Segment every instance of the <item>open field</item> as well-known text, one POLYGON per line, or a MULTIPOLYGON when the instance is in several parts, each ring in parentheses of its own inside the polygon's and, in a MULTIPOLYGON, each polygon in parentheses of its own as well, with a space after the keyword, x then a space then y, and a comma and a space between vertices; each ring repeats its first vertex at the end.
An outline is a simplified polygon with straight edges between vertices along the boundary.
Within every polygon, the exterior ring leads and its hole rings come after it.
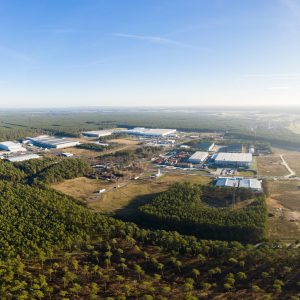
POLYGON ((89 204, 90 207, 97 210, 108 213, 115 213, 124 215, 131 214, 136 208, 150 199, 157 194, 166 190, 167 190, 170 185, 176 182, 188 181, 192 183, 205 184, 210 183, 210 177, 192 176, 186 175, 168 174, 164 174, 161 178, 153 179, 140 179, 135 181, 131 181, 126 185, 117 189, 113 189, 104 194, 103 194, 102 198, 97 201, 94 201, 89 204))
POLYGON ((96 210, 106 213, 116 213, 126 214, 131 213, 138 206, 150 199, 156 194, 167 190, 170 185, 176 182, 190 181, 191 183, 206 184, 212 180, 208 177, 176 174, 166 174, 161 177, 156 179, 151 179, 148 177, 144 179, 139 179, 135 181, 130 181, 118 188, 114 188, 115 184, 110 184, 110 183, 93 179, 82 178, 67 180, 62 183, 53 185, 53 188, 77 199, 87 202, 89 207, 96 210), (95 194, 99 189, 106 188, 108 191, 100 196, 95 194))
POLYGON ((74 178, 76 179, 65 180, 64 182, 52 185, 53 188, 59 191, 75 198, 84 202, 92 201, 95 197, 95 193, 99 191, 100 189, 107 188, 108 184, 107 182, 94 179, 90 179, 85 177, 74 178))
POLYGON ((282 161, 279 155, 280 154, 273 154, 273 155, 258 157, 256 158, 257 162, 257 167, 258 175, 269 176, 284 176, 288 174, 289 173, 286 168, 282 163, 282 161))
POLYGON ((140 141, 134 140, 135 139, 126 138, 128 139, 122 138, 118 139, 114 139, 107 141, 110 142, 126 145, 135 145, 140 144, 140 141))
POLYGON ((278 155, 282 154, 284 158, 290 167, 296 174, 296 176, 300 176, 300 152, 298 151, 287 150, 285 149, 274 148, 273 151, 275 155, 278 154, 278 155))
POLYGON ((294 240, 300 238, 300 189, 298 189, 300 182, 296 181, 269 181, 267 184, 270 197, 267 198, 268 211, 270 215, 268 219, 268 236, 271 238, 289 240, 294 240))

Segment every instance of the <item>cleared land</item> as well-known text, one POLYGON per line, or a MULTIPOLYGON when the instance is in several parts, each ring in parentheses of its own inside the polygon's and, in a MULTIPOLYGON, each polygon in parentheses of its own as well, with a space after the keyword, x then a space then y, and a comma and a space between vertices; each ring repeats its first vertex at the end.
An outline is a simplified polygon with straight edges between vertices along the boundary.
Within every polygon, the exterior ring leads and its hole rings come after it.
POLYGON ((284 176, 288 174, 289 173, 286 168, 282 163, 282 161, 279 155, 278 154, 274 154, 274 155, 267 156, 257 157, 257 166, 258 174, 264 176, 284 176))
POLYGON ((114 139, 107 141, 110 142, 126 145, 135 145, 140 144, 140 141, 135 140, 131 139, 127 139, 123 138, 124 139, 114 139))
POLYGON ((295 171, 296 175, 296 176, 300 176, 300 152, 298 151, 287 150, 283 149, 275 148, 274 150, 273 148, 274 154, 275 155, 279 154, 278 155, 282 154, 285 160, 293 171, 295 171))
POLYGON ((268 234, 270 238, 280 239, 287 240, 294 240, 300 238, 300 189, 297 187, 300 186, 300 181, 278 181, 269 181, 267 184, 270 195, 267 200, 268 210, 269 214, 268 223, 268 234))
POLYGON ((123 215, 131 214, 140 205, 144 203, 156 195, 156 194, 167 190, 170 185, 176 182, 182 182, 187 181, 192 183, 205 184, 209 183, 212 180, 208 177, 176 174, 166 174, 157 179, 143 178, 125 183, 120 188, 114 188, 115 185, 105 182, 93 179, 81 178, 67 180, 62 183, 53 185, 54 188, 77 199, 86 201, 89 207, 102 212, 111 214, 116 213, 123 215), (102 188, 106 188, 108 191, 101 195, 94 194, 102 188))
POLYGON ((87 202, 93 200, 95 197, 95 193, 99 192, 100 189, 107 188, 109 184, 107 182, 99 180, 86 178, 87 177, 80 177, 78 178, 72 179, 64 181, 64 182, 52 185, 53 188, 59 191, 75 198, 82 201, 87 202))

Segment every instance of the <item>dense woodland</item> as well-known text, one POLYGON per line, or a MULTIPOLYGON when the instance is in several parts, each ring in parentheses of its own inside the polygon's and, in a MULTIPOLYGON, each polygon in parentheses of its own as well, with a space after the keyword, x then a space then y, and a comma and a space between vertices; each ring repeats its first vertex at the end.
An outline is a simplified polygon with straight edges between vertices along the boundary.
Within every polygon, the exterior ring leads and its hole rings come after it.
POLYGON ((113 147, 111 146, 105 146, 94 143, 83 143, 79 145, 78 144, 77 148, 82 149, 90 150, 92 151, 101 152, 105 150, 110 149, 113 147))
MULTIPOLYGON (((258 119, 255 111, 239 112, 231 112, 227 115, 221 110, 214 109, 214 111, 195 111, 193 114, 185 111, 180 112, 159 110, 155 112, 151 111, 127 111, 123 112, 119 111, 106 112, 98 111, 85 112, 75 111, 45 112, 0 112, 0 140, 7 140, 21 138, 39 133, 43 133, 54 134, 60 136, 66 136, 77 137, 82 131, 89 130, 102 129, 118 127, 129 127, 142 126, 155 128, 159 127, 164 128, 177 128, 178 130, 208 132, 215 132, 226 133, 229 137, 238 138, 249 141, 256 141, 269 142, 273 145, 284 147, 298 147, 300 144, 300 136, 289 129, 289 120, 282 118, 275 119, 265 114, 264 118, 258 119), (255 124, 255 135, 253 129, 253 124, 255 124)), ((111 137, 105 137, 104 140, 111 137)))
MULTIPOLYGON (((202 199, 202 190, 200 186, 186 183, 176 184, 167 191, 160 195, 150 203, 140 207, 143 219, 151 224, 172 230, 176 230, 183 233, 193 234, 199 238, 229 240, 236 240, 246 242, 257 242, 263 240, 265 236, 266 208, 264 197, 260 196, 248 205, 240 209, 228 208, 216 208, 206 205, 202 199)), ((220 199, 220 193, 223 190, 219 188, 205 188, 206 199, 209 194, 212 199, 214 194, 220 199)), ((238 189, 236 197, 242 200, 246 198, 249 193, 242 191, 245 189, 238 189)), ((229 201, 228 196, 232 197, 232 190, 227 189, 223 202, 229 201)))
POLYGON ((298 299, 296 295, 300 292, 300 279, 299 250, 285 247, 275 243, 264 243, 260 245, 243 245, 237 242, 199 240, 192 236, 184 236, 171 231, 140 229, 137 225, 120 221, 91 211, 76 203, 70 198, 44 186, 30 186, 26 183, 2 181, 0 185, 0 219, 2 231, 0 239, 0 279, 1 287, 0 291, 2 299, 194 299, 202 298, 209 299, 223 295, 223 299, 298 299))

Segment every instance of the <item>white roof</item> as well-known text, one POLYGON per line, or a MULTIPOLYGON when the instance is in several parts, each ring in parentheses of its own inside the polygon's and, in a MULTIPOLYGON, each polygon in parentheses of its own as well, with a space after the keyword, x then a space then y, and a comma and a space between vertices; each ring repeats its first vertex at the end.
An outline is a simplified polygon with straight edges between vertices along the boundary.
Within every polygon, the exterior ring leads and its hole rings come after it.
POLYGON ((215 157, 215 161, 219 161, 234 162, 247 162, 251 163, 252 161, 252 153, 229 153, 219 152, 221 153, 217 153, 215 157))
POLYGON ((87 134, 102 135, 111 135, 113 131, 111 130, 95 130, 93 131, 87 131, 83 132, 83 134, 87 134))
POLYGON ((239 187, 255 189, 259 190, 262 189, 262 186, 260 181, 256 179, 242 179, 241 181, 240 179, 239 187))
POLYGON ((127 130, 128 133, 138 134, 145 135, 168 135, 176 132, 176 129, 157 129, 159 128, 153 129, 153 128, 135 127, 137 128, 127 130))
POLYGON ((239 185, 239 179, 235 178, 219 178, 216 183, 216 186, 221 186, 234 187, 238 187, 239 185))
POLYGON ((239 178, 223 177, 219 177, 216 183, 216 186, 236 187, 244 188, 248 188, 256 190, 262 190, 262 185, 260 180, 253 178, 249 179, 239 178))
POLYGON ((20 144, 15 142, 10 141, 6 141, 4 142, 0 142, 0 146, 1 145, 8 147, 17 147, 18 146, 19 148, 20 144))
POLYGON ((31 141, 36 142, 42 144, 46 144, 55 146, 67 144, 79 143, 78 141, 70 140, 63 138, 58 138, 51 136, 44 135, 33 138, 30 138, 31 141))
POLYGON ((36 158, 39 158, 40 156, 36 154, 27 154, 23 155, 15 156, 7 158, 10 162, 15 162, 28 160, 36 158))
POLYGON ((192 160, 201 160, 201 161, 207 158, 208 156, 208 152, 207 152, 198 151, 194 153, 189 159, 192 160))

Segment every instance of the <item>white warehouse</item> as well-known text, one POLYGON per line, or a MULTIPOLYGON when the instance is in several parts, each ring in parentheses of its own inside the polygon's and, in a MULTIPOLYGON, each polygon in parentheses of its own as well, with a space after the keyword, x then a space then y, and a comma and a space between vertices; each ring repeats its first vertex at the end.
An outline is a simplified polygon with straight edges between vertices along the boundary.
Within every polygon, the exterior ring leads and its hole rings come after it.
POLYGON ((239 178, 221 177, 217 180, 215 185, 221 187, 227 187, 246 188, 251 189, 257 192, 261 192, 262 190, 262 185, 260 180, 253 178, 249 179, 239 178))
POLYGON ((11 162, 19 162, 28 160, 35 159, 39 158, 40 156, 36 154, 23 154, 25 155, 21 155, 9 157, 6 159, 11 162))
POLYGON ((0 145, 0 149, 12 152, 24 152, 27 150, 19 143, 18 143, 10 141, 5 141, 7 142, 1 142, 0 145))
POLYGON ((58 138, 51 136, 46 135, 42 135, 34 138, 30 138, 30 141, 35 145, 39 147, 47 148, 51 148, 60 149, 65 148, 72 147, 76 146, 80 144, 79 141, 66 139, 67 138, 58 138))
POLYGON ((208 152, 204 152, 199 151, 195 152, 189 159, 189 162, 194 164, 198 164, 203 162, 207 159, 209 155, 208 152))
POLYGON ((114 132, 110 130, 96 130, 94 131, 90 131, 82 132, 83 135, 87 137, 91 137, 98 138, 111 135, 114 132))
POLYGON ((176 129, 157 129, 140 127, 136 127, 136 128, 123 131, 123 132, 128 134, 145 136, 152 137, 162 137, 171 136, 175 134, 176 134, 176 129))
POLYGON ((219 152, 221 153, 217 153, 214 157, 214 160, 216 165, 234 167, 249 167, 252 163, 253 159, 252 157, 252 153, 231 153, 219 152))

